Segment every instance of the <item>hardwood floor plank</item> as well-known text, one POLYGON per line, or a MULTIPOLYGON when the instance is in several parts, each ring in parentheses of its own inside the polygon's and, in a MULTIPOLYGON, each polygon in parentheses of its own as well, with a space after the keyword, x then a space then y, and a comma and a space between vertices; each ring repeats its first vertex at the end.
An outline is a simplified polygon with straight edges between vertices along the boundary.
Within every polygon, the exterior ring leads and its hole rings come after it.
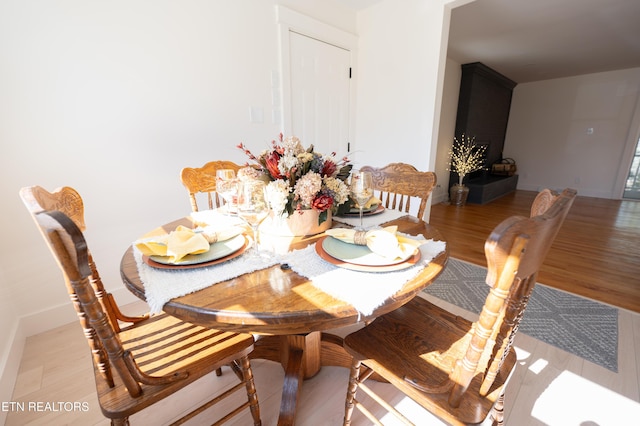
MULTIPOLYGON (((540 271, 538 281, 552 287, 636 312, 640 312, 640 202, 614 200, 585 197, 578 195, 540 271)), ((493 228, 504 219, 512 215, 529 215, 529 208, 537 193, 533 191, 522 191, 518 190, 485 205, 469 204, 459 207, 441 203, 431 208, 430 223, 440 230, 449 244, 450 253, 453 257, 483 266, 487 265, 484 256, 484 242, 493 228)))

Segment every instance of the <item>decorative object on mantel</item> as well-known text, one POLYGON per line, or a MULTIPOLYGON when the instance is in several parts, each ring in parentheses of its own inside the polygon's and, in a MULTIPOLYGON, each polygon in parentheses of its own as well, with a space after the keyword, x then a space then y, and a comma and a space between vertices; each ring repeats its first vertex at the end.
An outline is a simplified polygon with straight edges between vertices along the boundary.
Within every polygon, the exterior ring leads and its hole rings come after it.
POLYGON ((513 176, 517 171, 517 166, 515 160, 511 158, 504 158, 497 162, 492 164, 491 171, 491 175, 506 176, 513 176))
POLYGON ((449 153, 450 159, 449 166, 449 170, 458 175, 458 183, 450 187, 450 203, 456 206, 461 206, 465 205, 468 195, 470 189, 463 184, 464 177, 468 174, 485 168, 484 156, 486 149, 486 145, 478 145, 475 141, 475 137, 468 137, 463 134, 460 141, 454 137, 454 142, 452 148, 449 153))
POLYGON ((298 138, 293 136, 285 138, 281 132, 278 142, 272 140, 270 148, 255 156, 242 142, 237 146, 253 161, 259 166, 260 177, 268 182, 266 191, 271 208, 271 213, 261 228, 267 232, 287 236, 304 236, 322 232, 331 226, 332 214, 337 213, 338 207, 349 200, 349 189, 345 182, 349 176, 352 166, 346 156, 339 160, 335 158, 336 154, 324 155, 314 151, 313 145, 305 149, 298 138))

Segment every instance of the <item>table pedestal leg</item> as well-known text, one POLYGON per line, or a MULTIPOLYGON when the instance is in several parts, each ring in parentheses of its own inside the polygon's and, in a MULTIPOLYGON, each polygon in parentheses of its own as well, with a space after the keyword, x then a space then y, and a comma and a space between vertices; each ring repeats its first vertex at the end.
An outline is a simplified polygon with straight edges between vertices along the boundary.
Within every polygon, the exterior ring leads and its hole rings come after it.
POLYGON ((315 376, 320 370, 321 366, 338 366, 349 368, 351 364, 351 358, 342 347, 342 338, 334 335, 316 332, 306 334, 275 336, 262 336, 256 341, 255 348, 250 357, 271 360, 281 363, 285 371, 283 390, 278 426, 293 425, 295 421, 296 408, 303 380, 315 376))

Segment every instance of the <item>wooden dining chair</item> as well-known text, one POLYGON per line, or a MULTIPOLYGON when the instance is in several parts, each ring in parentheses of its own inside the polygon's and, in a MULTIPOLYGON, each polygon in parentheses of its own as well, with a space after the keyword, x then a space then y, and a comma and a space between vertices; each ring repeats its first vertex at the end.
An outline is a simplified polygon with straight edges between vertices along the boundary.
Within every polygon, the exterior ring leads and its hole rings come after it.
MULTIPOLYGON (((20 195, 25 205, 32 215, 43 210, 57 210, 62 212, 70 218, 83 233, 86 229, 84 214, 84 203, 79 193, 74 189, 70 187, 62 187, 50 192, 39 186, 24 187, 20 191, 20 195)), ((146 319, 149 315, 137 316, 133 317, 124 314, 117 304, 112 294, 106 291, 93 259, 89 252, 88 257, 89 264, 92 270, 91 283, 98 299, 102 305, 113 327, 119 332, 121 323, 135 323, 146 319)))
POLYGON ((419 207, 416 215, 419 219, 423 219, 428 199, 437 182, 437 178, 435 172, 422 172, 417 170, 414 166, 403 163, 392 163, 380 168, 369 166, 364 166, 359 170, 371 172, 373 180, 374 191, 374 195, 380 199, 385 207, 409 213, 411 200, 412 197, 417 197, 420 201, 419 207))
POLYGON ((196 326, 165 314, 156 315, 119 330, 113 327, 91 284, 93 273, 89 260, 89 251, 83 234, 74 221, 60 210, 35 212, 34 218, 63 273, 67 289, 92 352, 97 393, 102 413, 111 420, 111 425, 128 425, 130 416, 164 399, 224 365, 229 365, 239 380, 236 385, 219 393, 203 405, 180 418, 175 425, 194 417, 223 399, 242 389, 246 391, 246 400, 224 415, 216 424, 221 424, 248 407, 251 412, 254 425, 261 425, 258 401, 248 354, 253 350, 254 340, 252 335, 227 332, 196 326))
POLYGON ((542 189, 536 196, 532 204, 530 211, 530 215, 531 217, 540 215, 546 212, 548 209, 555 201, 559 195, 558 193, 549 189, 542 189))
POLYGON ((180 175, 182 183, 188 191, 192 209, 194 212, 199 211, 198 200, 197 202, 198 194, 205 194, 208 208, 211 209, 221 206, 222 198, 216 193, 216 171, 223 169, 232 169, 237 173, 242 166, 230 161, 221 160, 208 162, 204 166, 195 168, 189 167, 183 168, 180 175))
POLYGON ((353 358, 345 406, 344 425, 350 425, 353 412, 356 407, 375 423, 380 424, 370 411, 356 399, 356 391, 360 389, 377 401, 387 410, 407 423, 412 424, 391 405, 375 394, 364 382, 375 373, 433 414, 450 424, 479 424, 489 418, 493 424, 502 425, 505 387, 516 366, 516 357, 513 341, 535 283, 538 271, 576 196, 575 190, 565 189, 543 214, 528 218, 515 216, 506 219, 496 227, 484 243, 488 269, 486 281, 491 287, 478 320, 473 323, 435 305, 418 296, 397 310, 376 319, 370 324, 346 337, 343 346, 353 358))

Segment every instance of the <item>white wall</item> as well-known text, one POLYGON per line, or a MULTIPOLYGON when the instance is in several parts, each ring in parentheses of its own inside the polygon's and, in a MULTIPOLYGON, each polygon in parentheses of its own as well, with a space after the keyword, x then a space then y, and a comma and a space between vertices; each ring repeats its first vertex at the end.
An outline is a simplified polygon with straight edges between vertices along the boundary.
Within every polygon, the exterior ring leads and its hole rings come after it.
POLYGON ((359 13, 358 18, 359 53, 357 75, 358 80, 357 103, 356 144, 354 145, 356 165, 366 164, 381 166, 393 161, 407 162, 422 170, 433 170, 435 163, 431 150, 435 116, 440 104, 438 97, 440 54, 448 36, 442 37, 445 13, 442 5, 450 2, 442 1, 405 0, 401 2, 385 0, 359 13))
POLYGON ((619 174, 628 172, 628 163, 629 148, 637 138, 639 129, 635 128, 634 119, 640 93, 640 68, 635 68, 516 85, 514 91, 503 156, 517 160, 519 177, 518 189, 537 190, 546 187, 557 189, 572 187, 578 189, 578 195, 614 199, 620 198, 619 174), (593 134, 588 134, 588 129, 593 129, 593 134))
POLYGON ((433 192, 433 204, 449 201, 449 195, 448 190, 450 173, 449 172, 449 152, 452 147, 455 134, 455 127, 457 115, 457 110, 461 78, 462 75, 461 64, 447 58, 446 63, 441 110, 439 131, 437 141, 436 171, 438 182, 437 186, 433 192))
MULTIPOLYGON (((436 152, 439 146, 432 142, 438 139, 444 82, 446 53, 451 7, 458 2, 447 0, 438 1, 406 0, 401 2, 386 0, 358 13, 358 45, 356 137, 354 161, 354 166, 365 165, 382 166, 392 162, 405 162, 413 165, 420 170, 436 170, 436 152)), ((430 198, 425 218, 429 219, 430 198)))
MULTIPOLYGON (((118 270, 120 258, 127 246, 144 231, 190 212, 189 200, 179 180, 179 171, 186 166, 198 166, 213 159, 224 158, 243 162, 247 160, 235 146, 242 141, 258 147, 277 136, 281 124, 270 122, 272 103, 271 74, 279 71, 279 46, 274 4, 283 4, 349 32, 356 32, 355 12, 325 0, 267 1, 263 0, 173 1, 138 0, 91 2, 80 0, 7 0, 0 2, 0 160, 3 233, 0 256, 0 371, 19 358, 24 337, 75 319, 60 274, 18 195, 20 187, 38 184, 50 190, 63 185, 75 186, 86 202, 87 237, 107 287, 122 303, 134 299, 122 286, 118 270), (262 124, 249 123, 250 107, 263 108, 266 119, 262 124)), ((13 384, 11 375, 2 374, 0 400, 8 401, 13 384)))
POLYGON ((177 2, 148 0, 89 2, 81 0, 6 0, 0 3, 0 157, 3 234, 0 255, 0 368, 2 372, 0 400, 8 401, 24 337, 74 320, 61 275, 17 194, 20 187, 38 184, 50 190, 63 185, 75 186, 86 202, 87 237, 107 288, 123 303, 134 298, 122 287, 118 268, 122 253, 135 238, 153 227, 189 213, 190 204, 178 176, 182 166, 198 166, 217 158, 246 161, 235 145, 242 141, 254 147, 274 138, 281 124, 270 122, 272 100, 271 75, 280 65, 274 4, 281 4, 350 33, 361 33, 362 60, 358 60, 360 81, 355 145, 362 155, 358 160, 379 164, 404 160, 426 170, 434 163, 431 135, 437 131, 443 64, 439 64, 444 19, 449 19, 442 6, 451 0, 382 1, 356 21, 356 13, 329 0, 193 0, 177 2), (267 119, 261 124, 249 123, 250 107, 262 108, 267 119))

